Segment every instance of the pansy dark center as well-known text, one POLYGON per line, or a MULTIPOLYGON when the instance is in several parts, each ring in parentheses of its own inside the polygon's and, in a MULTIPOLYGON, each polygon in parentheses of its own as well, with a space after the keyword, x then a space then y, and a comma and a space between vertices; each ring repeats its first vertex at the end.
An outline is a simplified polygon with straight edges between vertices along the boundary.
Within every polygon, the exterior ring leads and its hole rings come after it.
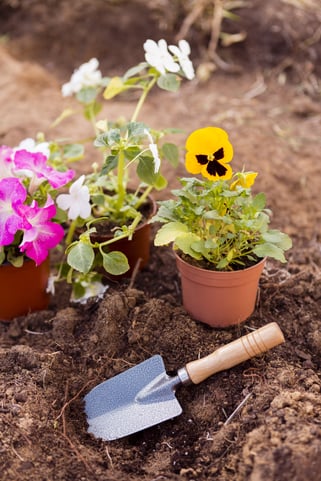
POLYGON ((207 165, 206 169, 208 173, 212 176, 216 176, 216 175, 220 177, 224 176, 227 170, 227 168, 223 165, 218 162, 218 161, 223 159, 224 157, 224 150, 225 149, 221 148, 212 154, 204 155, 206 154, 196 154, 196 158, 199 164, 204 165, 208 164, 207 165))

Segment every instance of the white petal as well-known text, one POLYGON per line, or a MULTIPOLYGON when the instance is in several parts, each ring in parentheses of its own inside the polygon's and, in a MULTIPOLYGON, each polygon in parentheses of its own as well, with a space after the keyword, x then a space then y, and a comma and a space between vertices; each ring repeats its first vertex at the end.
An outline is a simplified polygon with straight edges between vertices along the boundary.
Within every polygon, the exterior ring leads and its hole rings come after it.
POLYGON ((72 220, 76 220, 80 213, 80 209, 78 204, 73 202, 69 209, 68 214, 68 218, 72 220))
POLYGON ((73 294, 71 297, 71 301, 76 302, 81 304, 85 304, 89 298, 93 297, 97 297, 98 299, 102 299, 105 292, 109 287, 108 285, 104 285, 97 281, 96 282, 92 282, 86 285, 82 284, 85 289, 85 292, 83 296, 79 298, 75 298, 73 294))
POLYGON ((146 40, 143 46, 146 52, 149 53, 154 54, 158 52, 158 46, 156 42, 153 40, 150 39, 146 40))
POLYGON ((63 97, 71 96, 73 93, 73 91, 72 86, 70 82, 63 84, 61 89, 63 97))
POLYGON ((159 157, 158 148, 156 144, 153 143, 149 145, 149 147, 150 149, 154 159, 154 172, 156 173, 158 172, 160 168, 161 162, 159 157))
POLYGON ((179 47, 183 54, 186 54, 184 55, 189 56, 191 52, 191 49, 189 44, 185 39, 181 39, 178 43, 179 47))
POLYGON ((19 143, 18 148, 22 150, 23 149, 28 151, 32 151, 32 150, 35 146, 35 140, 31 138, 26 138, 19 143))
POLYGON ((70 208, 71 204, 71 196, 68 194, 61 194, 56 198, 56 202, 59 208, 63 210, 67 210, 70 208))
POLYGON ((89 202, 84 202, 80 204, 79 215, 82 219, 87 219, 91 214, 91 206, 89 202))
POLYGON ((78 192, 81 188, 85 179, 85 175, 81 175, 71 186, 69 190, 70 194, 73 194, 78 192))

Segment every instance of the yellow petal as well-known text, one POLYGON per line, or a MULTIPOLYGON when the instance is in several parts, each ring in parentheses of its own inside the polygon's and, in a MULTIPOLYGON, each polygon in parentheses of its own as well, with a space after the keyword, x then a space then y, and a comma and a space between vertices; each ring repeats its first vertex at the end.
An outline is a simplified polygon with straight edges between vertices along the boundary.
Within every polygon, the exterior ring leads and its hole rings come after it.
POLYGON ((188 172, 195 175, 201 173, 202 168, 203 166, 199 163, 198 162, 195 156, 195 154, 187 152, 185 159, 185 167, 188 172))
POLYGON ((245 175, 244 184, 245 184, 244 187, 249 188, 253 185, 256 178, 258 174, 259 173, 253 172, 248 172, 243 175, 245 175))
POLYGON ((222 129, 217 127, 207 127, 196 130, 190 134, 186 141, 186 150, 190 152, 206 154, 207 155, 213 154, 216 151, 223 147, 225 149, 229 143, 228 136, 226 132, 222 129))
POLYGON ((240 172, 236 174, 238 178, 230 185, 230 190, 235 190, 237 186, 240 186, 244 188, 249 188, 253 185, 256 178, 258 174, 255 172, 240 172))

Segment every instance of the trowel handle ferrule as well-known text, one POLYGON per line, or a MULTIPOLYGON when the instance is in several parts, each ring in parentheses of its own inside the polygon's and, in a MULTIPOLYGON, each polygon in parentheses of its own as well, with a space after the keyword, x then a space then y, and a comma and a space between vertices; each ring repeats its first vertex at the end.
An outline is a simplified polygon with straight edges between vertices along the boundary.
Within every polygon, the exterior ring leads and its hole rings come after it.
POLYGON ((272 322, 259 329, 256 330, 226 345, 221 347, 208 356, 188 363, 185 367, 191 381, 196 385, 215 373, 228 369, 267 351, 272 348, 284 342, 284 335, 276 322, 272 322))

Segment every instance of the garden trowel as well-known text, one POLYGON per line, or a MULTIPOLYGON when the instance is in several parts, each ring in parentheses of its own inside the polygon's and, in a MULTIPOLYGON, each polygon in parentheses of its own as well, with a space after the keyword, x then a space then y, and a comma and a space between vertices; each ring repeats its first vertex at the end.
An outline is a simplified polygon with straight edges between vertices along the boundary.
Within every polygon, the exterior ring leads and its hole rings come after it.
POLYGON ((284 342, 284 337, 277 323, 273 322, 255 331, 219 348, 208 356, 190 362, 184 367, 179 369, 174 377, 167 375, 161 355, 156 355, 102 383, 93 388, 85 397, 85 409, 89 426, 88 431, 98 438, 105 440, 114 440, 142 430, 172 418, 181 414, 182 409, 175 396, 176 389, 179 385, 191 383, 197 384, 216 373, 231 368, 284 342))

